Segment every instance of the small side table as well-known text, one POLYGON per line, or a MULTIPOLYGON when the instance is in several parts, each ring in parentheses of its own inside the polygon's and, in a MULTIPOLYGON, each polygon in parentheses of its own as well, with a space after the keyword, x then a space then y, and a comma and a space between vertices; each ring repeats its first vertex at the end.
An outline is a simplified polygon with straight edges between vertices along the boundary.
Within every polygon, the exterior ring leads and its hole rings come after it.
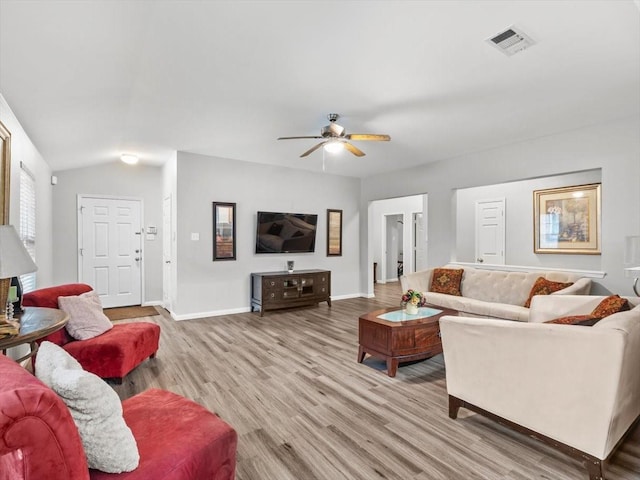
POLYGON ((28 343, 30 346, 30 352, 24 356, 15 361, 19 363, 31 358, 37 353, 38 347, 37 340, 41 339, 59 330, 65 326, 68 321, 68 315, 61 310, 57 309, 37 307, 25 307, 24 312, 15 316, 20 323, 20 330, 18 335, 0 339, 0 349, 4 355, 7 349, 16 346, 28 343))

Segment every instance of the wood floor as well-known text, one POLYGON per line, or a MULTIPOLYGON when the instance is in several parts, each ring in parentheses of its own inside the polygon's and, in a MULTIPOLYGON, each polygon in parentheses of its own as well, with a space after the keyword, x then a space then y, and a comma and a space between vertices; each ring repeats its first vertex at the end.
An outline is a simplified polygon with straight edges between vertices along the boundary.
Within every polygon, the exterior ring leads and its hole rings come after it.
MULTIPOLYGON (((127 376, 123 383, 114 387, 122 399, 151 387, 167 389, 191 398, 217 413, 239 433, 237 480, 374 480, 467 480, 476 479, 499 480, 584 480, 588 477, 580 464, 540 443, 463 409, 455 422, 448 417, 445 373, 442 356, 400 367, 395 378, 386 376, 384 362, 367 357, 362 365, 357 363, 357 321, 360 314, 371 310, 399 304, 400 286, 395 282, 376 286, 376 298, 334 301, 331 309, 325 303, 316 307, 268 313, 261 319, 256 312, 177 322, 164 315, 145 318, 162 326, 161 346, 157 358, 144 363, 127 376)), ((640 428, 636 428, 613 459, 607 480, 640 479, 640 428)))

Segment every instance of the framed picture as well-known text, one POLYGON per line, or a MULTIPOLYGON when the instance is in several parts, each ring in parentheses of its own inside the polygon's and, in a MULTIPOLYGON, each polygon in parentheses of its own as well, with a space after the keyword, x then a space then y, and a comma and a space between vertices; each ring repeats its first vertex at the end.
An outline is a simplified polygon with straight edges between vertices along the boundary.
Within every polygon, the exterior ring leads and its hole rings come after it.
POLYGON ((236 207, 236 203, 218 202, 213 202, 213 234, 214 238, 213 245, 213 261, 222 260, 236 260, 236 218, 235 213, 236 207))
POLYGON ((11 168, 10 148, 11 134, 0 121, 0 224, 4 225, 9 223, 9 211, 10 189, 10 166, 11 168))
POLYGON ((601 184, 591 184, 534 191, 534 252, 543 254, 548 253, 575 254, 601 254, 601 184))
POLYGON ((327 256, 342 256, 342 210, 334 209, 327 209, 327 256))

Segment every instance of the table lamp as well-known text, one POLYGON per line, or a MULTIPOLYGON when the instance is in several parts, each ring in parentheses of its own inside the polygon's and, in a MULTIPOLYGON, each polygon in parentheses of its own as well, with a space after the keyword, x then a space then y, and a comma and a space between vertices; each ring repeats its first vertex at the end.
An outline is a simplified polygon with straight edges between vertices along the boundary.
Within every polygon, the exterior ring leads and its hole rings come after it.
POLYGON ((640 297, 640 294, 638 290, 638 278, 640 278, 640 236, 630 236, 625 238, 625 256, 624 256, 626 276, 634 278, 633 289, 635 294, 640 297))
POLYGON ((0 324, 7 322, 7 304, 11 279, 13 277, 36 271, 37 267, 25 247, 18 235, 14 227, 10 225, 0 225, 0 324))

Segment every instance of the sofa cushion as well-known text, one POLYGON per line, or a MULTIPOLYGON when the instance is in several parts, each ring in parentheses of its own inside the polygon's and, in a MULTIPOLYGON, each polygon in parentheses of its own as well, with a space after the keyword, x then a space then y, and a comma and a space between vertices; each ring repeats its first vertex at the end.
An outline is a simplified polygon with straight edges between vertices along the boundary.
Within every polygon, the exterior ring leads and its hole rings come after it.
POLYGON ((61 309, 69 315, 69 319, 66 328, 69 334, 74 338, 78 340, 86 340, 98 336, 111 329, 113 325, 103 312, 102 304, 98 295, 95 291, 90 291, 77 296, 62 296, 58 298, 58 303, 61 309))
POLYGON ((434 268, 430 287, 430 291, 437 293, 440 293, 458 296, 462 296, 460 287, 464 270, 460 269, 434 268))
MULTIPOLYGON (((140 454, 140 467, 136 470, 118 475, 118 480, 181 480, 186 478, 193 479, 228 480, 234 478, 236 463, 237 433, 216 415, 198 404, 168 391, 150 389, 123 401, 124 417, 138 442, 140 454)), ((100 472, 92 472, 90 480, 110 480, 113 476, 100 472)))
POLYGON ((630 310, 630 306, 628 300, 620 297, 619 295, 612 295, 607 297, 599 303, 597 307, 590 314, 599 318, 603 318, 618 312, 626 311, 630 310))
POLYGON ((567 283, 550 281, 543 277, 538 277, 530 291, 529 297, 525 303, 524 306, 528 308, 531 302, 531 298, 536 295, 547 295, 571 286, 574 282, 569 282, 567 283))
POLYGON ((550 320, 543 323, 555 324, 574 325, 587 326, 591 326, 598 322, 602 318, 589 314, 583 315, 575 315, 562 317, 550 320))
POLYGON ((78 429, 83 444, 89 467, 111 473, 119 473, 133 470, 138 467, 139 457, 136 441, 131 431, 124 421, 122 413, 122 405, 116 392, 96 375, 84 371, 81 366, 60 347, 50 342, 43 342, 40 347, 36 362, 36 370, 38 377, 60 396, 69 409, 78 429))
POLYGON ((156 353, 159 347, 160 327, 152 322, 137 322, 123 323, 119 322, 110 330, 102 335, 80 342, 76 341, 64 345, 64 349, 82 365, 84 369, 103 378, 122 378, 147 358, 156 353))

